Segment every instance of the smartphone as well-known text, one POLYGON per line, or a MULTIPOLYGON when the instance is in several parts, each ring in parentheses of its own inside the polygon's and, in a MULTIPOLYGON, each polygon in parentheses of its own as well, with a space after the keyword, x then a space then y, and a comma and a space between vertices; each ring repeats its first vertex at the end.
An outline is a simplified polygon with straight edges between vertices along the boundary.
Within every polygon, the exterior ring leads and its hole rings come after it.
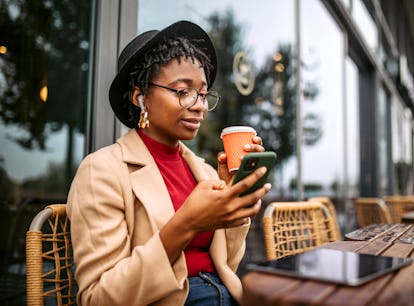
POLYGON ((268 176, 270 172, 274 166, 276 161, 276 153, 269 151, 265 152, 255 152, 246 154, 242 159, 241 164, 239 168, 236 173, 233 184, 235 184, 240 181, 260 167, 265 166, 267 169, 266 173, 251 187, 239 195, 242 196, 250 193, 258 189, 264 185, 268 176))

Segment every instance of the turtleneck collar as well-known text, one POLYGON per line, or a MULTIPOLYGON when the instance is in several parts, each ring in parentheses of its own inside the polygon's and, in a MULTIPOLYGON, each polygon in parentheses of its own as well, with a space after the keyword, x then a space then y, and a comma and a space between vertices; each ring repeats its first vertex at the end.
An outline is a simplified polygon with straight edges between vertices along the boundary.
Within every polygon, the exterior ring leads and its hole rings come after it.
POLYGON ((168 146, 157 141, 146 135, 139 129, 137 131, 144 143, 147 147, 151 154, 154 158, 159 159, 170 161, 179 159, 180 158, 179 149, 179 145, 174 148, 168 146))

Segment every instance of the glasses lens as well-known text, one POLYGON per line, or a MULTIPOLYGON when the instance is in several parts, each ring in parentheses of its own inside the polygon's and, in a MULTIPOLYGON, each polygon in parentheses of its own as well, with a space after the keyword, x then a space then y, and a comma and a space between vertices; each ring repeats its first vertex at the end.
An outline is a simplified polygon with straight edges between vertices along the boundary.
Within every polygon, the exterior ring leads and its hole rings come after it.
POLYGON ((206 95, 206 99, 208 104, 208 110, 212 110, 217 106, 219 99, 220 99, 218 94, 215 92, 210 92, 206 95))
POLYGON ((188 108, 192 107, 197 101, 197 97, 203 101, 201 101, 208 109, 209 110, 213 110, 216 106, 220 98, 216 92, 209 92, 205 95, 206 96, 202 95, 199 96, 199 94, 196 89, 192 88, 187 88, 180 90, 180 91, 179 95, 180 99, 179 101, 182 107, 187 109, 188 108))
POLYGON ((198 93, 197 92, 194 88, 187 88, 180 90, 179 94, 180 102, 181 106, 184 108, 188 108, 195 104, 196 102, 198 93))

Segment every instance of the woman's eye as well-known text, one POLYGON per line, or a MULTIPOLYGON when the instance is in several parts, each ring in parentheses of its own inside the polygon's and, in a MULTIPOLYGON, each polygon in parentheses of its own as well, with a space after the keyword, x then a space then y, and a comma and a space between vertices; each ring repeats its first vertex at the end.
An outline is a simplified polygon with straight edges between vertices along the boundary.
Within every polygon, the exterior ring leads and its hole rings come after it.
POLYGON ((178 92, 179 95, 184 96, 188 96, 191 92, 191 90, 186 88, 182 89, 181 88, 178 92))

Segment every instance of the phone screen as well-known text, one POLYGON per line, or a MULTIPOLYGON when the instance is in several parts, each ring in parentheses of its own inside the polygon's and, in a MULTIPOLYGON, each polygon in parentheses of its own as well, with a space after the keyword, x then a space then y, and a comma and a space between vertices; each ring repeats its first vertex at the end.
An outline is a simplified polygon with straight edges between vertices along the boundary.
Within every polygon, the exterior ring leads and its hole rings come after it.
POLYGON ((413 259, 370 255, 338 250, 320 248, 274 260, 265 261, 248 264, 248 269, 301 278, 311 279, 335 283, 352 286, 360 285, 379 276, 401 268, 411 263, 413 259))

